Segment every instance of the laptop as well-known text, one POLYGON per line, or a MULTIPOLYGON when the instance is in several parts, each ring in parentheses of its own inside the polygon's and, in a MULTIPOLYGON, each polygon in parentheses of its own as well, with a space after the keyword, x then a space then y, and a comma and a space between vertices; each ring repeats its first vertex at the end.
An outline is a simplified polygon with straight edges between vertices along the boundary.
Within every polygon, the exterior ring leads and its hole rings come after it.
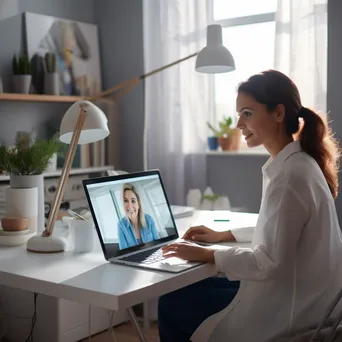
POLYGON ((203 264, 202 262, 190 262, 175 257, 167 258, 163 255, 161 248, 180 239, 175 220, 163 184, 159 170, 148 171, 94 178, 82 180, 83 185, 91 213, 106 261, 117 264, 175 273, 181 272, 203 264))

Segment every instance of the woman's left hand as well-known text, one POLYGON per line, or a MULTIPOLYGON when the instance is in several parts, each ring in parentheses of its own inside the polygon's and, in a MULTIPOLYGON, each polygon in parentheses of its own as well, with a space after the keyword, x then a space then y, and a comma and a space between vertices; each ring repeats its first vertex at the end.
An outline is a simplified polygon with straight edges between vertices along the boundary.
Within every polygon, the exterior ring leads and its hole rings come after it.
POLYGON ((196 244, 187 242, 178 242, 167 245, 162 248, 164 256, 167 258, 172 257, 177 257, 185 260, 192 261, 198 261, 202 262, 215 263, 214 254, 215 250, 209 249, 210 248, 205 248, 196 244))

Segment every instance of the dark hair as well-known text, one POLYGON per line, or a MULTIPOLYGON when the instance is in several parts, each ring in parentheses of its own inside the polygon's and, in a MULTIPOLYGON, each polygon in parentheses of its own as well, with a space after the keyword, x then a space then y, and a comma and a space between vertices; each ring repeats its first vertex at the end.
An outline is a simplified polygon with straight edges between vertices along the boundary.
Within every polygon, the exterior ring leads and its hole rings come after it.
POLYGON ((246 81, 240 84, 238 88, 238 93, 245 93, 251 96, 258 102, 265 105, 268 111, 273 111, 279 103, 285 107, 285 127, 286 131, 289 136, 297 134, 303 150, 316 160, 322 171, 326 179, 333 197, 336 198, 338 191, 338 174, 340 150, 337 142, 333 136, 327 120, 326 115, 322 116, 308 108, 302 106, 299 92, 297 87, 290 78, 278 71, 274 70, 268 70, 252 76, 246 81), (300 118, 305 122, 300 128, 300 118))

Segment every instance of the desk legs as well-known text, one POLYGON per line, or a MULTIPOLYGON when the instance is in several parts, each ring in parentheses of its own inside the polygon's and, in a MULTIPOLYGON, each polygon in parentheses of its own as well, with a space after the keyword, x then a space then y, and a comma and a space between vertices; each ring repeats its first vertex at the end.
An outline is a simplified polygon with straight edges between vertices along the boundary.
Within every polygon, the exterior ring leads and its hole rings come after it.
POLYGON ((147 341, 144 336, 142 331, 141 330, 139 323, 133 309, 132 308, 128 308, 129 316, 130 314, 131 321, 134 327, 135 327, 140 340, 140 342, 147 342, 147 341))

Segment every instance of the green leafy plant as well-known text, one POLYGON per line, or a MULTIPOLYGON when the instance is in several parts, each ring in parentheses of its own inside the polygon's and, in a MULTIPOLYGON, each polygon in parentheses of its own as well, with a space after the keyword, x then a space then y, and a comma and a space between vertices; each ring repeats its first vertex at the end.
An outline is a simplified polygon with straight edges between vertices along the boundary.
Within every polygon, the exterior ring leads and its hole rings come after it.
POLYGON ((36 139, 34 142, 30 133, 24 132, 18 132, 16 137, 15 146, 0 145, 0 167, 5 173, 19 175, 34 175, 43 173, 49 165, 50 159, 55 153, 60 153, 62 146, 61 142, 58 140, 57 136, 53 136, 52 138, 47 140, 43 139, 36 139))
POLYGON ((14 75, 31 75, 31 67, 30 62, 27 56, 23 55, 21 55, 18 57, 15 55, 13 55, 12 62, 12 71, 14 75))
POLYGON ((224 117, 222 121, 219 122, 219 129, 216 129, 213 125, 208 122, 207 121, 207 125, 212 132, 213 132, 214 136, 219 137, 228 136, 232 129, 231 126, 233 122, 232 118, 230 117, 224 117))
POLYGON ((207 195, 203 195, 201 201, 202 203, 204 200, 208 200, 214 202, 219 198, 222 197, 218 194, 205 194, 207 195))
POLYGON ((54 53, 48 52, 45 54, 45 58, 46 72, 49 73, 56 73, 56 54, 54 53))

